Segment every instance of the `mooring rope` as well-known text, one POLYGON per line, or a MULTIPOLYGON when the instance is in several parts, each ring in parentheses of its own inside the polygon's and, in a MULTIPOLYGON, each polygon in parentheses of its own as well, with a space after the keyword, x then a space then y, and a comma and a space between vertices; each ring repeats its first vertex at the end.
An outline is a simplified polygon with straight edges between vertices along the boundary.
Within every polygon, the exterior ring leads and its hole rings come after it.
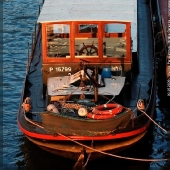
POLYGON ((25 112, 24 110, 23 114, 26 120, 32 124, 37 126, 43 129, 44 129, 44 127, 40 125, 39 125, 28 118, 26 117, 25 112))
MULTIPOLYGON (((61 136, 62 136, 67 139, 81 146, 89 149, 102 154, 109 156, 118 158, 122 159, 131 160, 139 161, 150 162, 158 162, 165 161, 169 160, 165 158, 166 159, 143 159, 128 157, 121 156, 113 154, 98 150, 98 149, 93 148, 93 146, 91 146, 91 147, 81 143, 73 139, 71 139, 71 138, 60 133, 56 133, 61 136)), ((152 119, 142 110, 141 110, 140 106, 140 102, 144 102, 141 100, 140 99, 138 104, 137 102, 137 106, 138 110, 142 111, 142 113, 143 113, 152 121, 159 127, 160 127, 163 131, 168 132, 160 126, 152 119)), ((26 117, 25 112, 24 110, 24 116, 26 120, 32 124, 37 126, 43 129, 44 129, 44 127, 40 125, 37 124, 28 118, 26 117)), ((87 162, 88 162, 91 155, 91 151, 89 155, 89 156, 84 166, 86 166, 87 162)))
POLYGON ((157 123, 144 111, 143 110, 141 107, 141 105, 144 101, 142 99, 138 99, 140 100, 137 102, 137 109, 146 115, 152 122, 166 133, 168 133, 167 130, 166 130, 163 128, 157 123))
MULTIPOLYGON (((85 167, 86 167, 87 164, 90 159, 91 155, 91 152, 90 152, 86 161, 84 165, 82 166, 85 167)), ((91 146, 93 149, 93 139, 91 142, 91 146)))
POLYGON ((155 162, 166 161, 169 159, 164 158, 166 159, 143 159, 128 157, 126 157, 113 154, 102 151, 99 150, 83 144, 79 142, 64 135, 60 133, 57 134, 61 136, 62 136, 71 141, 79 145, 94 151, 105 155, 114 157, 124 159, 131 160, 140 161, 151 162, 155 162))

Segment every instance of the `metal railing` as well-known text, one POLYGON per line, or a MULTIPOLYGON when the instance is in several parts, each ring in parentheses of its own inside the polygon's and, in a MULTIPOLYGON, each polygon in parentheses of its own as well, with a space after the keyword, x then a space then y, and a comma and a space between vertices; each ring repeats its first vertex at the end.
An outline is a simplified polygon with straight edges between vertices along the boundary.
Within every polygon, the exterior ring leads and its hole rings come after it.
MULTIPOLYGON (((27 67, 27 69, 26 67, 27 74, 30 68, 30 64, 33 57, 34 52, 38 37, 40 33, 41 25, 36 22, 34 24, 34 32, 33 30, 32 35, 31 39, 32 37, 31 48, 30 50, 30 44, 28 41, 28 56, 27 67), (30 51, 31 49, 31 53, 30 51)), ((41 9, 40 11, 41 8, 41 5, 39 5, 38 12, 38 17, 40 14, 41 9)), ((42 4, 44 4, 44 0, 42 2, 42 4)))

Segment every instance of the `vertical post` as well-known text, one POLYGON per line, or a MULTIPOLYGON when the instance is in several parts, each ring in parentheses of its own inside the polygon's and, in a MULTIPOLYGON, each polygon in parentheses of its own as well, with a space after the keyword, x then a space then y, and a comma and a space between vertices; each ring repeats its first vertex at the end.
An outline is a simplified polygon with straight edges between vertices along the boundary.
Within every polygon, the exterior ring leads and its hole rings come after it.
POLYGON ((38 16, 40 13, 40 5, 39 5, 38 16))
POLYGON ((28 43, 28 59, 29 57, 29 41, 28 43))
POLYGON ((28 43, 28 53, 27 66, 27 70, 26 70, 28 73, 29 65, 29 41, 28 43))
POLYGON ((34 33, 32 33, 32 52, 33 50, 34 39, 33 36, 34 38, 34 33))
POLYGON ((95 86, 94 84, 94 99, 96 103, 98 100, 98 70, 97 66, 95 66, 94 71, 94 80, 96 84, 95 86))
POLYGON ((35 21, 34 30, 35 36, 34 39, 36 36, 36 23, 35 21))

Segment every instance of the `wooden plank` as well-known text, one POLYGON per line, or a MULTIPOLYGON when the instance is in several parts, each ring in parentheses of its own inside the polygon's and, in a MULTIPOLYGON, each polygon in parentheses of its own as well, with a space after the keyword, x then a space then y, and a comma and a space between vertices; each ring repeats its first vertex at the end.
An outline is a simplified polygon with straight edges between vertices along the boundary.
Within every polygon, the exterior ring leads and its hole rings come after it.
POLYGON ((129 5, 133 5, 134 1, 137 1, 135 0, 104 0, 106 1, 100 0, 92 0, 88 1, 90 0, 85 1, 79 0, 68 0, 70 1, 66 0, 56 0, 58 1, 54 0, 45 0, 45 3, 43 4, 47 5, 62 4, 66 4, 64 5, 69 4, 75 4, 73 5, 82 4, 90 4, 88 5, 94 4, 98 5, 99 4, 119 4, 123 5, 127 4, 129 5))
POLYGON ((133 21, 136 8, 135 3, 131 0, 126 1, 124 0, 115 1, 111 0, 103 1, 99 0, 87 1, 82 1, 78 0, 74 1, 74 0, 70 1, 64 0, 65 1, 59 0, 60 1, 46 0, 44 4, 38 20, 38 22, 42 22, 67 21, 76 21, 81 20, 94 21, 99 21, 103 20, 108 21, 133 21), (100 4, 102 5, 97 5, 100 4))

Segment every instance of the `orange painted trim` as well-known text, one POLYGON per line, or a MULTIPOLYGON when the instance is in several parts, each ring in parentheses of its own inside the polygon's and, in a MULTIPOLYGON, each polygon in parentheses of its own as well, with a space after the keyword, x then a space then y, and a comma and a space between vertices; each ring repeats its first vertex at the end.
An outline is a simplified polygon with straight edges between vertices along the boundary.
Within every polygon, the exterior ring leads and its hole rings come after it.
POLYGON ((141 134, 142 133, 147 130, 147 129, 149 126, 151 122, 150 119, 144 126, 138 129, 128 132, 121 133, 117 134, 114 135, 110 134, 106 136, 96 136, 92 137, 88 136, 67 136, 68 138, 58 135, 54 136, 55 135, 49 135, 37 133, 29 131, 25 129, 20 125, 19 121, 17 121, 18 126, 22 133, 27 136, 33 138, 45 140, 62 141, 66 141, 70 140, 68 139, 69 138, 71 139, 82 141, 80 140, 90 140, 101 141, 99 140, 103 141, 106 140, 123 139, 127 139, 125 138, 130 137, 141 134))
MULTIPOLYGON (((75 56, 75 38, 74 38, 74 31, 73 31, 75 27, 73 21, 70 26, 70 30, 72 30, 72 31, 70 31, 70 56, 71 56, 70 60, 73 60, 74 58, 73 57, 75 56)), ((63 60, 65 62, 65 60, 63 60)), ((67 60, 66 60, 67 61, 67 60)))
POLYGON ((99 31, 98 39, 98 43, 100 48, 98 48, 98 51, 99 61, 102 61, 103 59, 103 31, 104 25, 102 24, 101 23, 98 27, 98 33, 99 31))
POLYGON ((132 56, 131 47, 131 23, 126 23, 126 50, 127 54, 126 52, 127 60, 130 62, 132 62, 132 58, 131 54, 132 56))
POLYGON ((46 24, 44 23, 42 23, 42 63, 46 63, 49 62, 45 59, 47 59, 46 55, 47 47, 46 32, 46 24))
MULTIPOLYGON (((91 59, 86 58, 82 58, 83 59, 87 61, 89 61, 89 63, 94 63, 92 64, 99 63, 122 63, 127 64, 132 62, 128 60, 130 59, 126 57, 124 58, 115 58, 109 59, 111 58, 100 58, 100 59, 99 61, 99 57, 97 58, 89 58, 91 59)), ((53 58, 46 58, 46 62, 42 63, 45 64, 63 63, 67 64, 65 63, 79 63, 81 59, 81 58, 58 58, 59 59, 53 58)))

